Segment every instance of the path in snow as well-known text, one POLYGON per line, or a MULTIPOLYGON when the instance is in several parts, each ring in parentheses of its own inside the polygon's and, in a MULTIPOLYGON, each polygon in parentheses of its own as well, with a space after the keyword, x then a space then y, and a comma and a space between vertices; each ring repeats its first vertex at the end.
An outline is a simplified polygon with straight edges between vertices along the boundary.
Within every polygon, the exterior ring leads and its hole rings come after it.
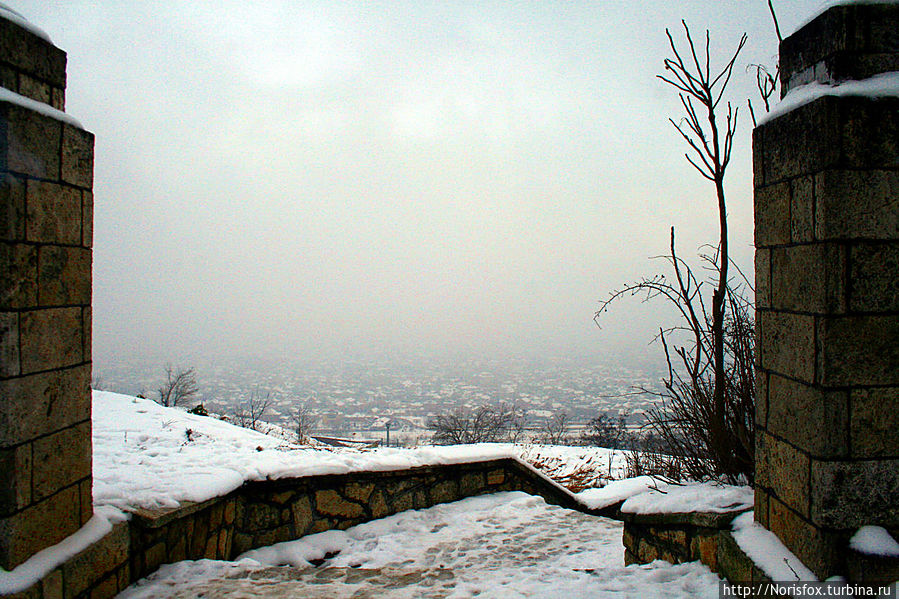
POLYGON ((718 577, 700 563, 673 565, 658 561, 648 565, 623 567, 622 523, 546 504, 541 498, 515 492, 475 497, 422 510, 405 512, 343 531, 330 531, 250 552, 239 563, 203 560, 169 565, 125 591, 120 598, 266 597, 270 598, 307 597, 349 598, 384 597, 606 597, 718 597, 718 577), (308 562, 340 551, 317 567, 308 562))

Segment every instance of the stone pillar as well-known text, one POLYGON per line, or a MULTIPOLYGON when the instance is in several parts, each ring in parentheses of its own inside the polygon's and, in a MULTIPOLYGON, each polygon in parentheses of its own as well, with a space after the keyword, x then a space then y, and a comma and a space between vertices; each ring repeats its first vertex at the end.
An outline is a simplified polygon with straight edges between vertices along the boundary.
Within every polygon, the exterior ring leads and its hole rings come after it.
MULTIPOLYGON (((755 519, 773 531, 819 577, 845 573, 848 538, 863 524, 881 525, 899 536, 899 97, 825 96, 772 119, 754 130, 755 225, 758 345, 758 376, 755 519)), ((827 83, 866 78, 885 71, 899 70, 899 4, 835 6, 782 42, 779 53, 783 92, 812 80, 827 83)))
POLYGON ((10 570, 44 547, 55 544, 81 527, 92 516, 91 442, 91 278, 93 137, 60 111, 64 108, 66 54, 32 29, 0 18, 0 85, 10 91, 0 90, 0 567, 10 570))

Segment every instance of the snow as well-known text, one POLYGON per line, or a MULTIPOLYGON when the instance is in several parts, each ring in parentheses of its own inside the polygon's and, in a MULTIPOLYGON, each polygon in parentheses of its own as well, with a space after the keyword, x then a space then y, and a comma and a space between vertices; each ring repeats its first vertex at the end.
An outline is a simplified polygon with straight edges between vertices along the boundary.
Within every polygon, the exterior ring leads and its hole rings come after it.
POLYGON ((649 491, 629 497, 621 507, 621 512, 634 514, 707 512, 720 513, 751 508, 755 502, 752 487, 740 487, 709 482, 680 485, 664 483, 649 491))
POLYGON ((850 547, 856 551, 864 554, 877 556, 899 558, 899 544, 890 534, 887 530, 879 526, 868 525, 860 528, 853 536, 850 540, 850 547))
POLYGON ((818 581, 815 576, 780 540, 775 534, 754 521, 754 516, 751 511, 735 518, 732 524, 732 531, 733 537, 739 546, 768 577, 775 581, 818 581))
POLYGON ((80 129, 85 129, 78 120, 62 111, 56 109, 46 104, 21 95, 5 88, 0 87, 0 101, 12 103, 56 120, 67 123, 80 129))
POLYGON ((852 80, 831 84, 825 84, 814 82, 792 88, 783 99, 773 107, 771 111, 760 118, 758 124, 762 125, 799 107, 825 96, 858 96, 874 98, 899 96, 899 72, 891 72, 877 75, 861 80, 852 80))
POLYGON ((12 22, 29 31, 47 42, 52 43, 52 41, 46 32, 31 23, 20 14, 5 4, 0 3, 0 17, 12 22))
POLYGON ((373 451, 346 450, 330 451, 302 447, 215 419, 160 406, 153 401, 107 392, 93 391, 94 500, 96 505, 111 505, 122 509, 175 507, 186 501, 199 502, 229 493, 247 481, 345 473, 355 471, 388 471, 428 465, 453 464, 503 458, 517 458, 518 450, 510 444, 483 444, 459 446, 428 446, 415 449, 383 448, 373 451))
POLYGON ((115 508, 95 508, 94 515, 83 527, 59 543, 37 553, 11 571, 0 568, 0 596, 23 591, 37 582, 71 557, 79 553, 109 533, 115 523, 125 520, 125 515, 115 508))
POLYGON ((645 565, 623 566, 622 523, 546 504, 542 498, 516 492, 474 497, 421 510, 404 512, 342 531, 330 531, 246 553, 235 562, 197 561, 164 566, 155 574, 129 588, 119 597, 126 599, 199 596, 330 597, 469 597, 480 594, 489 597, 613 596, 618 597, 717 597, 719 578, 701 563, 673 565, 660 561, 645 565), (309 561, 325 559, 317 568, 309 561))
POLYGON ((839 5, 862 4, 880 4, 899 3, 899 0, 827 0, 820 2, 818 10, 805 20, 800 23, 793 31, 793 33, 801 29, 832 7, 839 5))
POLYGON ((587 489, 576 494, 577 499, 589 509, 600 509, 645 492, 661 483, 648 475, 608 482, 605 487, 587 489))

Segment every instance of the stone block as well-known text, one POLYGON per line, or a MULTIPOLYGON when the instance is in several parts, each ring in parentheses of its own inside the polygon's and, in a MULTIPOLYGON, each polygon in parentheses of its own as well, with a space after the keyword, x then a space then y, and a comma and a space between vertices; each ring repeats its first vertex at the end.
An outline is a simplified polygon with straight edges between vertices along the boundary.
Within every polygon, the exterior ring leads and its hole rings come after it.
POLYGON ((772 374, 769 381, 768 415, 767 430, 782 438, 788 439, 792 444, 811 455, 824 458, 845 457, 849 456, 849 407, 848 394, 845 390, 826 391, 772 374))
POLYGON ((810 569, 822 580, 836 573, 835 568, 838 563, 842 545, 838 535, 818 528, 799 516, 782 503, 770 497, 769 518, 769 530, 775 533, 806 567, 810 569))
POLYGON ((8 516, 32 503, 31 483, 32 479, 32 448, 30 443, 7 449, 0 449, 0 470, 4 475, 5 482, 0 488, 0 517, 8 516))
POLYGON ((55 544, 76 531, 80 527, 78 489, 74 485, 41 502, 34 504, 10 517, 0 519, 0 567, 10 570, 27 559, 36 552, 55 544))
POLYGON ((94 137, 92 133, 65 123, 62 132, 62 151, 61 180, 88 190, 92 189, 93 179, 93 157, 94 137))
POLYGON ((82 245, 82 221, 83 211, 81 190, 71 186, 43 181, 29 180, 27 184, 27 217, 26 238, 31 242, 73 245, 82 245))
MULTIPOLYGON (((841 166, 852 169, 888 169, 895 168, 899 159, 899 97, 870 98, 861 96, 848 96, 840 98, 840 105, 842 116, 842 126, 841 135, 842 153, 841 166)), ((863 177, 865 171, 858 171, 863 177)))
POLYGON ((90 592, 90 599, 113 599, 118 593, 118 580, 117 575, 113 574, 108 576, 98 583, 90 592))
POLYGON ((768 512, 768 496, 766 492, 759 488, 754 489, 754 520, 763 526, 767 527, 769 519, 768 512))
POLYGON ((813 460, 811 466, 812 485, 811 504, 811 521, 820 527, 840 529, 855 529, 867 524, 888 527, 899 527, 899 504, 896 500, 899 495, 899 458, 848 462, 825 462, 813 460))
POLYGON ((20 241, 25 239, 26 215, 25 196, 26 186, 24 181, 7 173, 2 173, 0 177, 0 240, 7 241, 20 241))
POLYGON ((52 99, 52 87, 47 83, 36 79, 24 73, 19 73, 17 91, 19 94, 48 105, 51 105, 52 99))
POLYGON ((81 525, 83 526, 93 517, 92 476, 83 480, 79 483, 80 503, 81 525))
POLYGON ((790 214, 791 192, 789 181, 755 189, 754 202, 755 244, 756 248, 762 248, 790 243, 790 214))
POLYGON ((346 497, 352 500, 362 502, 367 502, 374 488, 374 483, 362 483, 352 482, 347 484, 344 490, 346 497))
POLYGON ((899 385, 899 344, 899 315, 885 316, 850 316, 821 318, 818 324, 818 369, 820 384, 826 387, 899 385))
POLYGON ((369 505, 372 518, 376 519, 384 517, 390 513, 388 506, 383 493, 381 490, 376 490, 371 497, 369 505))
POLYGON ((0 381, 0 431, 0 439, 9 444, 17 444, 90 419, 91 400, 90 391, 90 365, 80 365, 75 367, 0 381))
POLYGON ((485 487, 485 481, 483 473, 466 473, 461 476, 459 484, 459 492, 461 497, 467 497, 475 495, 482 492, 485 487))
POLYGON ((501 469, 496 469, 498 470, 493 470, 487 473, 487 485, 491 486, 503 484, 506 480, 505 471, 501 469))
POLYGON ((850 437, 853 458, 895 457, 899 455, 899 388, 891 387, 889 388, 854 389, 850 393, 851 418, 850 437))
POLYGON ((854 311, 865 312, 899 312, 899 242, 873 244, 867 243, 859 243, 849 247, 849 273, 851 273, 850 286, 849 308, 854 311))
POLYGON ((805 243, 814 241, 814 214, 815 210, 814 189, 814 178, 809 176, 795 178, 791 183, 791 203, 790 212, 791 242, 796 243, 805 243))
POLYGON ((431 504, 442 503, 447 503, 459 499, 458 484, 456 480, 447 480, 436 483, 430 490, 431 504))
POLYGON ((357 518, 363 516, 364 511, 361 505, 347 500, 342 497, 334 490, 330 489, 320 490, 315 492, 315 509, 319 514, 333 517, 346 518, 357 518))
POLYGON ((756 369, 756 396, 755 407, 756 409, 755 422, 758 427, 766 428, 768 420, 768 386, 769 374, 761 369, 756 369))
POLYGON ((42 579, 41 583, 42 591, 42 599, 64 599, 64 591, 62 569, 56 569, 42 579))
MULTIPOLYGON (((767 185, 788 181, 797 177, 812 175, 824 169, 834 167, 841 162, 841 98, 823 97, 775 118, 762 125, 757 129, 763 129, 764 145, 760 152, 767 185)), ((790 235, 789 203, 781 214, 784 218, 778 221, 778 231, 790 235)), ((757 236, 755 245, 760 246, 757 236)))
POLYGON ((58 121, 7 102, 0 102, 0 123, 5 123, 5 136, 0 137, 0 169, 38 178, 55 180, 59 178, 60 160, 59 150, 61 141, 62 124, 58 121))
POLYGON ((5 377, 17 376, 20 372, 19 316, 19 314, 12 312, 0 312, 0 376, 5 377))
POLYGON ((899 212, 895 208, 895 202, 899 194, 899 171, 881 170, 854 171, 850 170, 827 170, 816 175, 815 180, 816 211, 815 222, 815 237, 819 240, 861 239, 884 240, 899 240, 899 212))
POLYGON ((0 242, 0 309, 19 309, 37 306, 38 288, 38 250, 34 246, 17 243, 10 243, 0 242))
POLYGON ((92 281, 91 275, 92 261, 92 253, 90 249, 79 247, 45 246, 39 248, 39 271, 38 288, 39 304, 43 306, 90 305, 92 281))
POLYGON ((82 191, 82 245, 89 248, 92 247, 93 239, 93 193, 88 191, 82 191))
POLYGON ((771 249, 759 248, 755 254, 755 275, 756 297, 756 307, 763 309, 771 307, 771 249))
POLYGON ((809 512, 809 457, 790 445, 762 431, 756 434, 756 482, 770 495, 779 499, 800 513, 807 516, 809 512))
POLYGON ((65 112, 65 90, 62 88, 53 87, 51 91, 51 106, 56 109, 65 112))
POLYGON ((765 310, 757 310, 757 332, 760 351, 761 368, 809 383, 814 383, 815 373, 815 317, 807 315, 782 313, 765 310))
MULTIPOLYGON (((91 476, 91 423, 88 421, 33 441, 33 481, 34 499, 39 500, 49 496, 61 489, 91 476)), ((78 497, 80 503, 80 491, 78 497)))
POLYGON ((39 37, 27 30, 5 19, 0 21, 0 54, 10 65, 39 79, 46 81, 55 87, 66 88, 66 54, 51 43, 39 37))
POLYGON ((821 314, 840 314, 846 311, 846 289, 847 267, 846 248, 842 245, 830 243, 775 248, 771 250, 771 307, 775 310, 785 310, 821 314))
POLYGON ((111 532, 66 562, 63 566, 63 572, 66 589, 66 597, 75 597, 114 572, 128 561, 131 541, 127 522, 114 524, 111 532))
POLYGON ((21 313, 20 320, 21 366, 23 374, 26 374, 76 365, 82 363, 83 343, 83 334, 82 311, 81 307, 46 309, 21 313))
POLYGON ((226 525, 230 526, 235 522, 236 512, 236 501, 232 499, 226 500, 225 506, 223 512, 223 520, 226 525))
POLYGON ((83 362, 91 362, 92 356, 92 307, 84 307, 82 310, 83 337, 82 358, 83 362))

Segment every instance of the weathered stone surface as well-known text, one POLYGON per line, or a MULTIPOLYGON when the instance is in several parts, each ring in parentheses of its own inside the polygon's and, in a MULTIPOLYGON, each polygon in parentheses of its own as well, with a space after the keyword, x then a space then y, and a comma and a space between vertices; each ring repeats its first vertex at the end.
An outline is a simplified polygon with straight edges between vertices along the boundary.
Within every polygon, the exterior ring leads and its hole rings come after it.
POLYGON ((90 249, 78 247, 44 246, 39 249, 39 302, 41 306, 86 305, 91 304, 91 276, 92 258, 90 249))
POLYGON ((81 320, 82 312, 81 308, 54 308, 22 313, 19 322, 21 345, 21 370, 25 374, 76 365, 82 363, 83 341, 83 324, 81 320))
POLYGON ((353 500, 361 502, 367 502, 374 488, 374 483, 363 483, 353 482, 346 485, 345 492, 346 497, 353 500))
POLYGON ((82 245, 82 221, 83 211, 81 190, 71 186, 43 181, 29 180, 27 184, 27 217, 26 238, 30 241, 40 243, 50 243, 70 245, 82 245))
POLYGON ((837 457, 849 457, 849 406, 847 391, 825 391, 772 374, 769 383, 768 416, 767 429, 779 437, 788 439, 796 446, 814 456, 830 458, 837 457))
POLYGON ((92 247, 93 243, 93 194, 88 191, 82 191, 82 245, 85 247, 92 247))
POLYGON ((82 350, 82 360, 85 362, 90 362, 92 355, 92 309, 90 306, 82 308, 82 323, 83 327, 82 334, 83 345, 82 350))
POLYGON ((267 504, 254 502, 248 504, 245 508, 245 513, 246 525, 248 530, 259 530, 277 527, 280 522, 280 510, 267 504))
POLYGON ((775 310, 785 310, 821 314, 840 314, 846 311, 846 287, 847 269, 846 248, 838 244, 817 244, 775 248, 771 250, 771 307, 775 310))
POLYGON ((459 491, 461 496, 465 497, 474 495, 480 493, 483 489, 485 485, 484 475, 480 473, 467 473, 462 475, 459 484, 459 491))
POLYGON ((768 527, 768 494, 762 489, 757 487, 754 491, 754 520, 763 526, 768 527))
POLYGON ((52 494, 91 475, 91 423, 88 421, 33 441, 33 477, 34 499, 39 500, 52 494))
POLYGON ((61 180, 86 189, 91 189, 93 182, 93 156, 94 134, 64 123, 62 133, 62 153, 61 180))
POLYGON ((0 175, 0 240, 7 241, 20 241, 25 239, 26 215, 25 196, 26 186, 23 180, 12 175, 6 173, 0 175))
POLYGON ((885 388, 857 389, 850 391, 851 421, 850 434, 853 458, 899 457, 899 387, 885 388))
POLYGON ((361 505, 348 501, 340 496, 337 492, 331 489, 319 490, 315 492, 315 507, 317 512, 324 515, 343 518, 357 518, 363 515, 364 511, 361 505))
POLYGON ((820 526, 842 529, 854 529, 867 524, 889 527, 899 526, 899 504, 896 500, 899 495, 899 459, 887 459, 855 462, 830 462, 812 461, 811 521, 820 526))
POLYGON ((809 512, 809 457, 785 443, 764 432, 756 434, 756 482, 770 494, 778 498, 798 512, 807 516, 809 512))
POLYGON ((371 497, 370 502, 370 510, 373 519, 381 518, 389 514, 390 512, 382 491, 376 490, 371 497))
POLYGON ((59 121, 7 102, 0 102, 0 121, 6 120, 7 126, 4 139, 0 139, 0 169, 43 179, 55 179, 59 177, 60 160, 59 151, 62 127, 59 121))
MULTIPOLYGON (((763 164, 766 185, 788 181, 800 176, 813 174, 827 168, 835 167, 840 163, 841 121, 841 99, 833 97, 823 97, 773 119, 757 129, 763 129, 764 145, 760 152, 763 164)), ((758 229, 771 235, 776 231, 777 239, 789 238, 790 231, 789 202, 783 209, 779 209, 775 218, 759 220, 760 213, 756 212, 756 247, 766 245, 766 237, 759 238, 758 229)), ((756 189, 756 204, 759 203, 760 190, 756 189)))
POLYGON ((849 306, 851 310, 863 312, 899 312, 899 243, 888 243, 868 244, 860 243, 852 246, 849 252, 849 272, 851 273, 849 306))
POLYGON ((749 582, 752 578, 752 562, 739 547, 736 542, 730 534, 725 532, 721 534, 718 540, 716 560, 717 566, 717 572, 731 582, 749 582))
POLYGON ((769 385, 769 374, 761 369, 756 368, 756 399, 755 404, 756 412, 755 419, 756 425, 763 428, 767 427, 768 419, 769 385))
POLYGON ((57 543, 67 536, 75 532, 80 526, 78 492, 77 487, 71 487, 40 503, 34 504, 10 517, 0 519, 0 567, 10 570, 41 549, 57 543), (53 522, 54 526, 47 526, 46 522, 53 522))
POLYGON ((762 248, 789 243, 791 238, 789 215, 791 198, 789 181, 756 189, 754 202, 755 218, 755 244, 757 248, 762 248))
POLYGON ((885 316, 853 316, 822 318, 819 322, 817 334, 819 347, 817 366, 821 385, 828 387, 862 385, 899 385, 899 340, 899 315, 885 316))
POLYGON ((52 89, 49 84, 38 80, 26 74, 20 73, 18 77, 18 93, 22 95, 42 103, 50 105, 52 101, 52 89))
POLYGON ((760 248, 756 250, 755 263, 756 307, 762 309, 771 307, 771 250, 760 248))
POLYGON ((797 314, 790 314, 759 310, 757 314, 757 332, 759 340, 761 364, 762 368, 810 383, 814 383, 815 373, 815 320, 813 316, 797 314))
POLYGON ((20 373, 19 344, 19 314, 12 312, 0 312, 0 375, 5 377, 16 376, 20 373))
POLYGON ((80 501, 80 517, 82 527, 90 520, 93 515, 92 488, 92 475, 82 480, 79 485, 80 501))
POLYGON ((63 575, 61 569, 54 570, 41 581, 42 593, 42 599, 64 599, 63 575))
POLYGON ((32 465, 32 449, 30 443, 7 449, 0 449, 0 470, 4 475, 4 485, 0 486, 0 517, 7 516, 29 505, 32 501, 31 485, 32 465))
POLYGON ((855 171, 851 170, 828 170, 815 175, 816 210, 815 223, 816 228, 815 237, 820 240, 851 239, 868 239, 891 240, 899 239, 899 212, 895 208, 895 200, 899 195, 899 171, 880 170, 855 171))
POLYGON ((458 488, 456 481, 450 480, 437 483, 430 491, 430 496, 432 503, 444 503, 454 501, 459 499, 458 488))
POLYGON ((9 444, 17 444, 90 419, 90 365, 80 365, 72 368, 0 381, 0 397, 5 398, 0 404, 0 439, 9 444))
POLYGON ((832 533, 828 533, 813 526, 808 522, 801 518, 782 503, 773 498, 769 498, 769 530, 775 533, 798 558, 821 579, 827 578, 833 574, 835 566, 839 563, 839 555, 841 544, 838 536, 832 533))
POLYGON ((790 212, 791 242, 796 243, 806 243, 814 240, 814 213, 815 209, 814 192, 814 179, 810 176, 796 178, 791 181, 791 199, 790 212))
POLYGON ((0 22, 0 54, 15 70, 24 72, 36 78, 47 82, 56 87, 65 88, 66 82, 66 54, 51 43, 37 36, 31 32, 5 19, 0 22))
POLYGON ((38 290, 38 250, 33 246, 15 243, 15 244, 0 242, 0 309, 17 309, 33 307, 37 304, 38 290))
MULTIPOLYGON (((127 523, 120 523, 115 525, 110 533, 68 561, 63 567, 63 572, 66 585, 67 597, 74 597, 85 590, 128 561, 130 544, 130 536, 127 523)), ((153 555, 151 562, 157 566, 165 561, 165 549, 163 544, 160 556, 153 555)))
POLYGON ((501 469, 496 469, 498 470, 493 470, 487 473, 487 484, 491 486, 496 485, 503 484, 505 481, 505 471, 501 469))

